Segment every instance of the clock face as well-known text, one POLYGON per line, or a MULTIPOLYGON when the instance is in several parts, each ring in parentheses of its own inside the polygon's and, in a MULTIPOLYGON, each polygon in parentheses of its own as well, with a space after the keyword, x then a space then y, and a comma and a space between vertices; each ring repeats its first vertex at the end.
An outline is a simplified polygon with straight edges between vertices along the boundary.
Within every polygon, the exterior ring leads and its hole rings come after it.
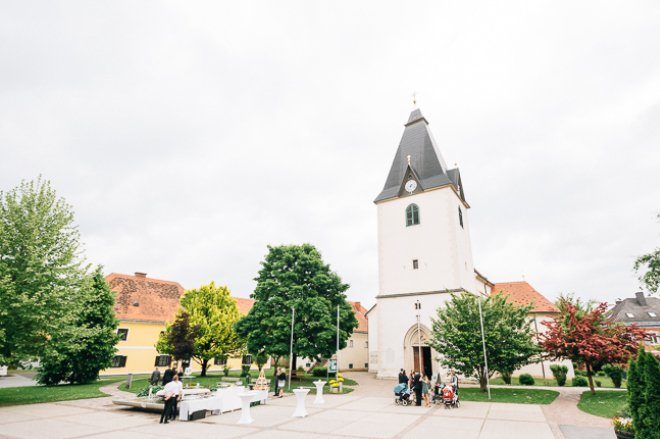
POLYGON ((416 181, 411 179, 405 185, 405 190, 410 193, 412 193, 417 187, 417 183, 416 181))

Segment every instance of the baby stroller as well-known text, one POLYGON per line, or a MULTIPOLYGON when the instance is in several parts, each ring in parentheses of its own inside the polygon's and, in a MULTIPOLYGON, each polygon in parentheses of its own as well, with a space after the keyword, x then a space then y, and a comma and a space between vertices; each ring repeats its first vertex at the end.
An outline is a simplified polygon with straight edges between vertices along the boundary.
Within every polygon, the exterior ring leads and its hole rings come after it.
POLYGON ((413 400, 412 391, 408 387, 406 383, 400 383, 394 387, 395 401, 395 405, 401 405, 405 406, 413 404, 413 400))
POLYGON ((453 387, 445 386, 441 392, 442 402, 446 409, 455 408, 460 408, 460 401, 458 395, 458 390, 454 391, 453 387))

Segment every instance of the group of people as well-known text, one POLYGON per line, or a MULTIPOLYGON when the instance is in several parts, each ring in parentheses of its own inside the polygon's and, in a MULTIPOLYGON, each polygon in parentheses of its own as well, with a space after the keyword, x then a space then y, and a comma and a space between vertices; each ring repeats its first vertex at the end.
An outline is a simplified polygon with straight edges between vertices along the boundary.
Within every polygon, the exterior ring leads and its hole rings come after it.
MULTIPOLYGON (((415 404, 420 407, 423 401, 426 408, 430 406, 432 397, 431 380, 427 375, 422 376, 419 372, 410 371, 410 375, 407 375, 405 370, 401 368, 398 377, 399 384, 405 384, 415 393, 415 404)), ((440 373, 438 373, 433 391, 437 396, 451 391, 455 395, 458 390, 458 377, 455 372, 451 369, 448 382, 443 384, 442 378, 440 373)))
MULTIPOLYGON (((160 419, 160 423, 169 423, 169 420, 174 420, 177 413, 177 402, 182 399, 183 393, 183 385, 179 378, 184 375, 184 369, 180 366, 178 370, 173 367, 172 368, 168 368, 163 372, 162 381, 165 402, 163 411, 160 419)), ((161 378, 160 370, 156 367, 152 373, 149 381, 151 385, 158 385, 161 378)))

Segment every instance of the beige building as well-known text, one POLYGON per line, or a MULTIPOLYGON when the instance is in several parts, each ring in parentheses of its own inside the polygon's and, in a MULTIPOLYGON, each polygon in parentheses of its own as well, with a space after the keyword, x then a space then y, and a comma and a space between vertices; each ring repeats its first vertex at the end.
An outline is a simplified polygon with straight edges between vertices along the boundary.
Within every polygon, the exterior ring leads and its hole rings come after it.
MULTIPOLYGON (((160 355, 155 347, 161 333, 165 331, 166 325, 174 320, 179 306, 180 299, 185 290, 178 282, 149 278, 145 273, 137 272, 133 275, 111 273, 105 279, 116 295, 115 312, 119 322, 117 331, 121 338, 117 346, 117 351, 111 367, 101 372, 101 375, 115 375, 131 373, 150 373, 155 366, 164 367, 169 366, 173 359, 168 355, 160 355)), ((240 314, 245 316, 254 303, 253 299, 235 298, 240 314)), ((229 369, 240 369, 242 357, 228 359, 229 369)), ((220 371, 225 367, 212 360, 208 367, 208 371, 220 371)), ((191 361, 190 366, 193 371, 200 371, 201 367, 197 362, 191 361)))
POLYGON ((338 365, 340 371, 351 370, 367 370, 369 358, 368 329, 367 310, 362 306, 360 302, 349 302, 353 309, 354 314, 358 322, 358 326, 347 341, 347 346, 339 351, 338 356, 338 365))

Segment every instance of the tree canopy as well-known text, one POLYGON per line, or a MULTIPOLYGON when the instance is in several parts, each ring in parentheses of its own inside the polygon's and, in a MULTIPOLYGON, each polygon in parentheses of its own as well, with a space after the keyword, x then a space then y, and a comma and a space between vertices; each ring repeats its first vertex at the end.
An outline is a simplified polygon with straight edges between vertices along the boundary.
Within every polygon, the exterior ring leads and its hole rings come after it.
POLYGON ((49 340, 41 357, 41 366, 38 376, 40 382, 46 384, 56 384, 62 381, 73 383, 86 383, 97 379, 100 371, 110 366, 116 351, 116 345, 119 340, 116 333, 117 323, 114 312, 114 294, 105 280, 100 266, 91 275, 87 276, 77 298, 71 300, 71 306, 75 313, 75 319, 49 340))
POLYGON ((593 374, 607 364, 624 364, 634 355, 645 336, 645 331, 635 325, 627 326, 607 318, 607 303, 602 303, 595 306, 584 304, 570 297, 560 297, 558 304, 561 313, 551 321, 542 322, 549 329, 540 335, 542 348, 554 359, 568 359, 586 367, 591 392, 595 393, 593 378, 593 374))
POLYGON ((169 325, 166 329, 165 335, 160 338, 157 346, 160 352, 172 354, 180 358, 190 349, 189 341, 192 341, 192 358, 202 366, 201 375, 205 376, 209 361, 213 358, 233 354, 242 350, 244 343, 235 332, 234 327, 240 316, 236 302, 231 296, 230 290, 225 286, 217 286, 212 281, 210 284, 186 291, 181 300, 180 309, 174 323, 169 325))
POLYGON ((321 255, 312 244, 301 245, 269 246, 267 254, 256 279, 257 285, 251 297, 255 299, 254 305, 248 314, 239 321, 236 326, 237 332, 246 339, 248 351, 255 355, 288 356, 291 331, 292 308, 295 308, 295 322, 293 334, 293 349, 294 357, 299 356, 317 359, 331 357, 336 351, 337 321, 337 307, 339 307, 339 335, 340 349, 346 346, 346 341, 357 324, 351 305, 347 302, 345 292, 350 287, 323 262, 321 255))
POLYGON ((495 372, 509 373, 530 362, 530 358, 540 351, 533 340, 533 334, 527 317, 530 307, 519 307, 507 302, 505 296, 499 294, 485 298, 468 293, 458 295, 452 295, 452 299, 446 303, 446 306, 437 310, 437 318, 433 319, 431 339, 428 343, 441 355, 440 360, 444 365, 457 370, 467 376, 475 376, 479 379, 481 390, 486 391, 486 372, 483 351, 478 301, 481 301, 489 377, 495 372))
POLYGON ((0 363, 16 364, 20 361, 41 356, 48 342, 75 318, 75 307, 72 303, 83 283, 85 269, 81 268, 82 260, 79 253, 79 233, 75 225, 72 208, 63 199, 58 197, 47 180, 22 181, 19 186, 7 192, 0 192, 0 335, 0 363))

